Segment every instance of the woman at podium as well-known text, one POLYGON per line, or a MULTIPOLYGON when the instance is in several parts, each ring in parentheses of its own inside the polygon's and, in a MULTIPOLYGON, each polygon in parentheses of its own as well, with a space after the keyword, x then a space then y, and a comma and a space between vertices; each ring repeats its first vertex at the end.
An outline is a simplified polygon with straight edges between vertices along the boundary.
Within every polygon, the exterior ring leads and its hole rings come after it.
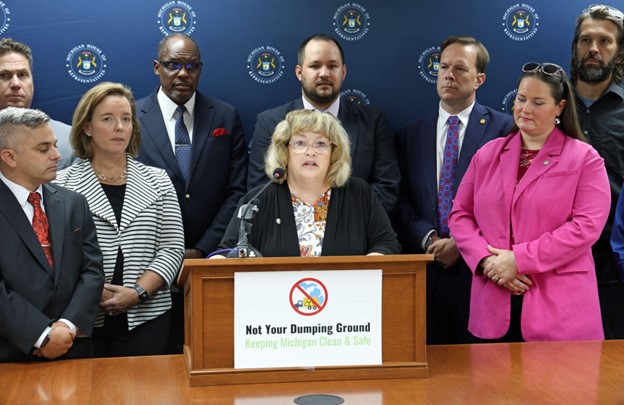
POLYGON ((254 188, 242 198, 220 244, 219 249, 235 249, 228 257, 243 257, 241 249, 249 248, 252 256, 280 257, 285 256, 314 256, 396 254, 400 253, 400 247, 387 215, 370 185, 363 180, 351 176, 351 161, 348 134, 331 114, 310 110, 291 111, 276 127, 265 160, 265 171, 272 180, 267 185, 254 188), (241 217, 246 222, 241 225, 241 217))

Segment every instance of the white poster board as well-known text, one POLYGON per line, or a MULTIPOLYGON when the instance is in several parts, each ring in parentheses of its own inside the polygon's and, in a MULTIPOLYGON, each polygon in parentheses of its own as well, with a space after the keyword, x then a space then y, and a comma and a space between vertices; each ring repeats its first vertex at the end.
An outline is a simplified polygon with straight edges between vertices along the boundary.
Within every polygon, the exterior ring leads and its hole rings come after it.
POLYGON ((381 323, 382 303, 382 270, 342 270, 334 271, 253 272, 235 273, 234 300, 234 368, 299 367, 365 365, 380 365, 382 361, 381 323))

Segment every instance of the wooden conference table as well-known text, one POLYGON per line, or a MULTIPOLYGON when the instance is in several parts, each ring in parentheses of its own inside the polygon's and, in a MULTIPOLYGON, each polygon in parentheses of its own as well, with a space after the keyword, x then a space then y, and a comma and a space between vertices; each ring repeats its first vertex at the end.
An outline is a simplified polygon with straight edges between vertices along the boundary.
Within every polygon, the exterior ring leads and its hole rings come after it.
POLYGON ((624 403, 624 341, 606 341, 602 342, 567 342, 428 346, 427 352, 430 374, 429 378, 406 380, 378 380, 284 383, 203 387, 190 387, 182 355, 64 361, 28 364, 0 364, 0 404, 217 404, 260 405, 293 404, 293 399, 304 394, 317 393, 335 394, 344 398, 346 404, 511 404, 613 404, 624 403))

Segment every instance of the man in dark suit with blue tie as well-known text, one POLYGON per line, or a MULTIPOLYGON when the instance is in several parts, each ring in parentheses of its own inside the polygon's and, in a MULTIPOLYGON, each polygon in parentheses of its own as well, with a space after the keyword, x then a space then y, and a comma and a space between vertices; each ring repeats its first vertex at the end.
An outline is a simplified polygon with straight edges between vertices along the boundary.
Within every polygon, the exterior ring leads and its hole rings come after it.
POLYGON ((370 183, 388 213, 394 208, 397 199, 400 176, 394 144, 394 132, 390 129, 385 114, 374 108, 354 103, 341 99, 340 90, 347 71, 342 48, 336 39, 323 34, 316 34, 303 41, 298 52, 298 63, 295 68, 296 76, 301 83, 302 97, 275 108, 264 111, 258 115, 254 132, 250 147, 250 159, 247 185, 249 189, 269 181, 264 170, 264 156, 268 148, 275 127, 290 111, 302 109, 314 109, 328 112, 338 118, 348 134, 350 140, 353 175, 370 183))
POLYGON ((41 111, 15 107, 6 107, 0 111, 0 232, 2 239, 0 246, 0 362, 27 361, 39 358, 79 358, 93 356, 93 348, 88 337, 92 331, 102 292, 104 280, 101 254, 91 213, 83 196, 55 185, 47 183, 55 178, 61 156, 55 146, 57 140, 49 123, 49 117, 41 111))
POLYGON ((215 250, 232 216, 237 203, 246 190, 247 153, 242 125, 238 114, 234 107, 220 100, 203 94, 197 91, 202 65, 198 44, 190 37, 179 33, 164 38, 159 45, 158 59, 153 62, 154 71, 160 80, 160 87, 147 97, 137 101, 137 110, 142 136, 138 159, 145 164, 165 169, 171 178, 178 195, 184 223, 186 252, 184 258, 200 258, 215 250), (188 152, 190 159, 180 162, 179 156, 188 152), (180 130, 186 131, 185 138, 180 138, 180 130))
POLYGON ((399 130, 397 136, 397 147, 402 175, 399 201, 393 216, 393 223, 403 247, 404 253, 429 253, 434 255, 434 262, 427 267, 427 344, 466 343, 474 339, 467 330, 472 273, 461 259, 459 252, 448 230, 447 222, 452 199, 475 151, 489 140, 509 134, 513 124, 513 118, 476 102, 476 91, 485 82, 485 68, 489 60, 489 55, 483 44, 471 37, 451 37, 442 42, 437 87, 440 103, 437 112, 414 121, 399 130), (449 152, 453 149, 445 144, 451 138, 455 139, 455 155, 449 152))
MULTIPOLYGON (((158 47, 158 59, 153 62, 154 73, 160 78, 160 87, 150 95, 137 101, 137 113, 142 136, 138 159, 145 164, 162 168, 168 173, 176 190, 182 214, 185 238, 185 258, 202 258, 216 249, 232 216, 238 201, 246 192, 247 154, 242 125, 237 111, 233 106, 197 91, 202 65, 199 46, 191 37, 181 34, 175 34, 163 38, 158 47)), ((183 309, 182 296, 175 285, 172 289, 172 325, 171 352, 180 352, 183 338, 183 309)))

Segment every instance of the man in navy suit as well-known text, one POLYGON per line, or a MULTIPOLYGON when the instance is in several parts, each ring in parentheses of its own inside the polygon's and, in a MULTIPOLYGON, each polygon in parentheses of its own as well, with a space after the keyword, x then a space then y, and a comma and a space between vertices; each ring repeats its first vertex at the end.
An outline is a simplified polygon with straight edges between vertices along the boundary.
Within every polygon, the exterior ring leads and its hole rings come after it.
POLYGON ((427 344, 463 343, 474 341, 467 329, 470 297, 471 272, 463 262, 452 236, 440 234, 438 198, 439 181, 450 116, 457 116, 459 120, 459 153, 454 185, 451 194, 452 198, 476 150, 490 140, 509 134, 513 124, 512 117, 476 103, 476 91, 486 81, 485 68, 489 60, 489 55, 483 44, 471 37, 451 37, 442 42, 437 84, 437 90, 440 100, 437 112, 411 122, 397 132, 397 146, 402 176, 399 202, 393 216, 393 222, 403 248, 404 253, 429 253, 434 255, 434 262, 427 267, 427 344))
POLYGON ((254 132, 250 147, 250 159, 247 185, 249 189, 269 181, 264 171, 264 156, 268 148, 275 127, 291 110, 306 109, 315 109, 328 112, 338 118, 348 134, 351 146, 352 170, 354 176, 362 178, 371 184, 387 212, 394 208, 397 199, 400 176, 394 144, 394 133, 390 128, 384 113, 374 108, 357 104, 341 99, 340 90, 347 71, 342 48, 336 39, 323 34, 316 34, 303 41, 298 52, 298 63, 295 68, 295 74, 301 83, 302 97, 275 108, 264 111, 258 115, 254 132))
MULTIPOLYGON (((153 62, 154 73, 160 78, 160 87, 147 97, 137 101, 137 110, 142 136, 138 159, 145 164, 165 169, 172 181, 177 193, 182 214, 185 237, 185 258, 200 258, 215 250, 232 216, 238 201, 246 191, 247 153, 242 125, 238 114, 233 106, 197 91, 202 65, 199 46, 192 38, 180 33, 165 37, 159 44, 158 59, 153 62), (178 106, 184 106, 183 119, 190 141, 190 163, 186 179, 176 158, 176 126, 179 115, 178 106)), ((173 288, 172 331, 179 331, 179 335, 173 338, 172 352, 180 352, 182 341, 183 320, 181 295, 173 288)))
POLYGON ((153 62, 154 71, 160 80, 160 87, 147 97, 137 101, 137 110, 142 136, 138 159, 145 164, 165 169, 171 178, 178 195, 184 223, 186 252, 184 258, 200 258, 215 250, 232 216, 237 203, 246 190, 247 155, 242 125, 238 114, 234 107, 218 99, 204 95, 197 90, 202 67, 199 46, 192 38, 181 34, 175 34, 164 38, 159 45, 158 59, 153 62), (177 116, 176 108, 180 105, 185 105, 184 120, 190 136, 192 150, 189 180, 185 180, 176 160, 174 127, 177 116))
POLYGON ((57 140, 49 123, 49 117, 41 111, 15 107, 6 107, 0 111, 0 232, 2 239, 0 246, 0 362, 27 361, 39 358, 69 358, 92 357, 93 347, 88 337, 92 331, 104 283, 101 254, 91 213, 83 196, 47 182, 55 178, 61 156, 55 146, 57 140), (35 229, 40 229, 39 236, 35 229))

